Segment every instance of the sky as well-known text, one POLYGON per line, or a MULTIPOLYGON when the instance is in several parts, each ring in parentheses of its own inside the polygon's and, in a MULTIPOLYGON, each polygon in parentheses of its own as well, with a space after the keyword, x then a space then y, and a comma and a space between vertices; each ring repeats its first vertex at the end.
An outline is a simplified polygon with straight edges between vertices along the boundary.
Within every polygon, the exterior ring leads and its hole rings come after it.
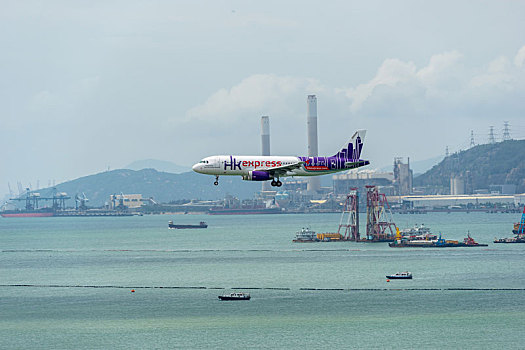
POLYGON ((496 139, 502 138, 503 123, 508 120, 512 138, 525 138, 525 1, 266 1, 0 1, 0 196, 8 191, 8 183, 14 191, 18 182, 33 189, 120 167, 141 159, 160 159, 189 167, 205 156, 217 154, 260 154, 260 116, 270 115, 271 153, 275 155, 307 155, 306 100, 310 93, 318 96, 319 155, 332 155, 341 148, 358 128, 368 130, 362 155, 375 169, 392 163, 394 157, 410 157, 411 162, 438 156, 468 148, 472 130, 476 143, 487 143, 490 125, 494 127, 496 139))

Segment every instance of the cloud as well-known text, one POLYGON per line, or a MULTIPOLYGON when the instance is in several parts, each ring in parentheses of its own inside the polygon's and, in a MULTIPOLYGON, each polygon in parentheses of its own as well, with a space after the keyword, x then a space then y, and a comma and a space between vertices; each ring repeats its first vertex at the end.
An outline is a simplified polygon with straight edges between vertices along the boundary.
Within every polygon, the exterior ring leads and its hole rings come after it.
MULTIPOLYGON (((465 55, 458 51, 448 51, 432 55, 426 64, 419 66, 414 62, 393 58, 385 59, 371 79, 355 86, 332 87, 317 79, 269 74, 257 74, 249 76, 230 87, 224 87, 211 94, 203 103, 188 110, 182 120, 172 119, 173 126, 185 130, 198 130, 201 137, 205 136, 209 144, 220 144, 221 152, 239 152, 239 144, 243 145, 244 154, 258 152, 258 142, 252 138, 258 134, 258 116, 270 114, 272 127, 272 151, 277 149, 277 154, 304 154, 304 142, 306 105, 305 101, 308 94, 318 95, 319 133, 323 148, 331 151, 340 146, 341 141, 357 128, 366 128, 371 130, 367 151, 370 157, 385 162, 394 155, 410 154, 421 159, 430 154, 435 154, 447 144, 454 145, 464 136, 467 141, 469 130, 484 127, 483 119, 488 121, 487 125, 494 125, 499 120, 519 120, 525 111, 525 71, 512 63, 512 59, 501 55, 481 66, 469 65, 465 55), (385 140, 391 140, 394 135, 409 135, 413 136, 399 140, 394 150, 384 151, 385 140), (414 150, 414 143, 426 145, 414 150), (429 129, 435 137, 429 137, 429 129)), ((203 144, 201 149, 195 150, 205 155, 211 151, 203 144)))
POLYGON ((507 101, 525 93, 524 80, 524 72, 517 69, 525 62, 525 46, 517 54, 512 65, 509 58, 502 56, 496 58, 483 67, 465 66, 464 61, 464 55, 457 51, 444 52, 432 56, 427 65, 419 68, 412 62, 405 62, 398 59, 388 59, 383 62, 371 80, 355 87, 348 87, 336 89, 338 93, 342 93, 349 99, 349 108, 352 114, 393 116, 397 114, 406 116, 447 114, 453 114, 458 111, 474 113, 488 106, 503 110, 509 106, 520 106, 513 101, 507 101))
POLYGON ((484 71, 472 77, 469 83, 469 89, 473 92, 480 92, 482 91, 488 94, 493 94, 500 90, 511 91, 516 87, 516 76, 514 70, 515 70, 508 58, 501 56, 490 62, 484 71))
POLYGON ((361 84, 354 88, 348 88, 338 89, 337 91, 342 92, 351 102, 350 108, 352 112, 356 112, 362 108, 364 103, 373 95, 375 90, 382 87, 389 87, 393 88, 403 84, 407 84, 414 79, 416 72, 415 64, 411 62, 406 63, 396 59, 386 59, 379 68, 374 78, 369 83, 361 84))
POLYGON ((414 62, 391 58, 383 62, 372 79, 354 87, 328 87, 319 80, 301 77, 279 76, 272 74, 258 74, 247 77, 233 87, 221 89, 211 95, 204 103, 189 110, 186 114, 186 120, 204 120, 212 122, 239 121, 245 114, 281 114, 289 111, 290 99, 300 95, 303 100, 308 93, 323 94, 325 98, 332 98, 336 101, 346 104, 352 115, 371 116, 378 115, 387 116, 404 115, 408 116, 448 114, 452 115, 459 111, 474 114, 488 106, 503 110, 507 108, 523 108, 523 104, 509 100, 525 94, 525 71, 518 69, 525 63, 525 45, 514 58, 514 66, 509 58, 502 56, 497 57, 482 67, 467 66, 464 62, 464 55, 457 51, 450 51, 432 55, 425 66, 418 68, 414 62), (345 96, 341 101, 340 96, 345 96))
POLYGON ((522 68, 524 67, 525 63, 525 46, 523 46, 518 52, 515 57, 514 59, 514 63, 517 67, 522 68))
POLYGON ((201 105, 190 109, 186 114, 186 121, 206 120, 215 123, 231 122, 240 120, 246 115, 261 115, 274 113, 281 114, 289 109, 289 101, 291 96, 296 95, 316 94, 325 90, 318 80, 306 78, 298 78, 286 76, 281 77, 271 74, 256 74, 246 78, 233 87, 220 89, 214 93, 201 105))

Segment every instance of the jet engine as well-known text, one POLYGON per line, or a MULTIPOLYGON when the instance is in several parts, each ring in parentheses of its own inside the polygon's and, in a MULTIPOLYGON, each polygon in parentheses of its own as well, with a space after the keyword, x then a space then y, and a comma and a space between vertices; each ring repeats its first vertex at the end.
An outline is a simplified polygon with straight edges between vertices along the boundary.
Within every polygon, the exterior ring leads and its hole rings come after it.
POLYGON ((243 175, 243 180, 252 181, 264 181, 274 178, 270 176, 268 172, 264 171, 259 171, 255 170, 253 171, 249 171, 247 175, 243 175))

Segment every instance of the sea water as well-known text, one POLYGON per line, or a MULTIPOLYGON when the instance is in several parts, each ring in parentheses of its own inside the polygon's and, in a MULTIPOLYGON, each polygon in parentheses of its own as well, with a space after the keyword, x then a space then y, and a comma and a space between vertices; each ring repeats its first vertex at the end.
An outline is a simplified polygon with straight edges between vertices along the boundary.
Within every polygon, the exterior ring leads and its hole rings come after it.
POLYGON ((459 213, 431 213, 423 215, 395 215, 394 220, 402 228, 424 223, 443 238, 462 240, 469 232, 474 239, 490 246, 459 248, 389 248, 387 243, 292 243, 295 232, 306 226, 318 232, 336 232, 340 217, 335 214, 221 216, 187 215, 97 218, 0 218, 0 347, 8 349, 38 348, 61 349, 154 348, 508 348, 525 348, 522 332, 525 315, 525 244, 492 244, 494 237, 511 237, 512 223, 519 220, 519 214, 459 213), (251 301, 220 302, 216 296, 234 291, 250 292, 251 301), (168 230, 168 219, 178 223, 208 222, 208 229, 168 230), (414 279, 386 281, 385 275, 402 271, 412 271, 414 279))

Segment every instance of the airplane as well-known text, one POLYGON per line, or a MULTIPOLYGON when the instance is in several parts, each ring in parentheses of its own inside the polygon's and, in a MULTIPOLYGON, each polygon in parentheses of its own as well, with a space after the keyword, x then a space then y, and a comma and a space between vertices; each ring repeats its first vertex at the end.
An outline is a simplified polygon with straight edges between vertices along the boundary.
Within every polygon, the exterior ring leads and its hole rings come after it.
POLYGON ((370 161, 360 159, 360 155, 362 150, 366 130, 356 131, 348 143, 344 145, 342 149, 333 156, 325 157, 281 156, 253 156, 219 155, 206 157, 199 162, 192 166, 192 170, 198 173, 206 174, 215 176, 214 185, 218 185, 219 176, 241 175, 243 180, 252 181, 264 181, 271 180, 271 185, 279 187, 282 186, 281 177, 296 176, 315 176, 335 173, 368 165, 370 161))

